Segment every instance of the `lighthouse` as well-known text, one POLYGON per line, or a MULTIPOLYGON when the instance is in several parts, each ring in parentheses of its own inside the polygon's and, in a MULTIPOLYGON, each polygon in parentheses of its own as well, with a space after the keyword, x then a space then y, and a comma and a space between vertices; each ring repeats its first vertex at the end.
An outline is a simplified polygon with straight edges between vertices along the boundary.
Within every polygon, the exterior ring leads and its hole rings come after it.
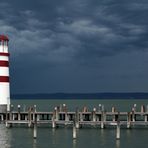
POLYGON ((0 113, 3 113, 10 110, 10 91, 9 74, 9 59, 8 44, 9 40, 7 36, 3 35, 0 35, 0 113))

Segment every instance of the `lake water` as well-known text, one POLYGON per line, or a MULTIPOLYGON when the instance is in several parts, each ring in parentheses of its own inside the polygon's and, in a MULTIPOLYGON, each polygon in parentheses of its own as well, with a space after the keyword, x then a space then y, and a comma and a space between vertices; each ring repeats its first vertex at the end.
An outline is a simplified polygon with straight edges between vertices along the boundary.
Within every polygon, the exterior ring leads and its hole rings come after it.
MULTIPOLYGON (((37 135, 37 139, 33 140, 33 132, 32 128, 22 127, 18 127, 6 128, 4 124, 0 124, 0 148, 100 148, 138 148, 142 147, 143 148, 147 148, 148 136, 148 127, 138 127, 130 129, 121 129, 121 136, 120 140, 116 140, 116 129, 112 128, 101 129, 99 128, 82 128, 77 130, 77 139, 75 140, 72 139, 72 127, 62 127, 55 129, 51 129, 53 128, 47 126, 45 127, 38 127, 37 135)), ((104 104, 105 108, 109 111, 113 105, 120 111, 130 111, 133 104, 137 104, 137 110, 140 110, 140 105, 148 105, 148 100, 12 100, 12 104, 16 107, 19 103, 24 109, 35 104, 37 105, 37 110, 48 111, 53 111, 54 107, 64 103, 68 106, 68 109, 74 111, 77 107, 81 108, 84 106, 88 106, 90 111, 95 107, 97 108, 99 104, 104 104)))

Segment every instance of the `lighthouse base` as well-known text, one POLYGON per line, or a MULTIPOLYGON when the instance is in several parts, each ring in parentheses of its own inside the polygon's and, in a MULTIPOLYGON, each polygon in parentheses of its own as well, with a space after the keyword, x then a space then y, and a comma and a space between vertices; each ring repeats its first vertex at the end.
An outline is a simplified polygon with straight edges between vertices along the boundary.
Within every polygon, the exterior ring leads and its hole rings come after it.
POLYGON ((0 108, 0 113, 6 113, 7 111, 7 105, 4 104, 3 106, 1 103, 0 108))

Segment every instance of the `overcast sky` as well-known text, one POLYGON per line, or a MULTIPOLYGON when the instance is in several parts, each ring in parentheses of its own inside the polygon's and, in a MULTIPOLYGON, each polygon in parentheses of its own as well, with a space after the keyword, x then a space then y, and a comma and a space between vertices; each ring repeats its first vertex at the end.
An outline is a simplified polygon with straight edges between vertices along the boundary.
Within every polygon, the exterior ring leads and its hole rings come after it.
POLYGON ((138 92, 148 92, 148 0, 0 0, 0 34, 4 34, 8 35, 10 40, 9 45, 11 68, 10 67, 11 83, 11 93, 36 93, 73 92, 138 92))

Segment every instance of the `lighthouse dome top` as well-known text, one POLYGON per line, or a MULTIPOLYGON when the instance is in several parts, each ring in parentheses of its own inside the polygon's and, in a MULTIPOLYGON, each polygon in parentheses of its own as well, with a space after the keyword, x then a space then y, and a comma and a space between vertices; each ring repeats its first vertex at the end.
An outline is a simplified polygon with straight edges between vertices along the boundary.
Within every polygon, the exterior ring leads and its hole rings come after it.
POLYGON ((9 38, 8 37, 4 35, 0 35, 0 41, 9 41, 9 38))

